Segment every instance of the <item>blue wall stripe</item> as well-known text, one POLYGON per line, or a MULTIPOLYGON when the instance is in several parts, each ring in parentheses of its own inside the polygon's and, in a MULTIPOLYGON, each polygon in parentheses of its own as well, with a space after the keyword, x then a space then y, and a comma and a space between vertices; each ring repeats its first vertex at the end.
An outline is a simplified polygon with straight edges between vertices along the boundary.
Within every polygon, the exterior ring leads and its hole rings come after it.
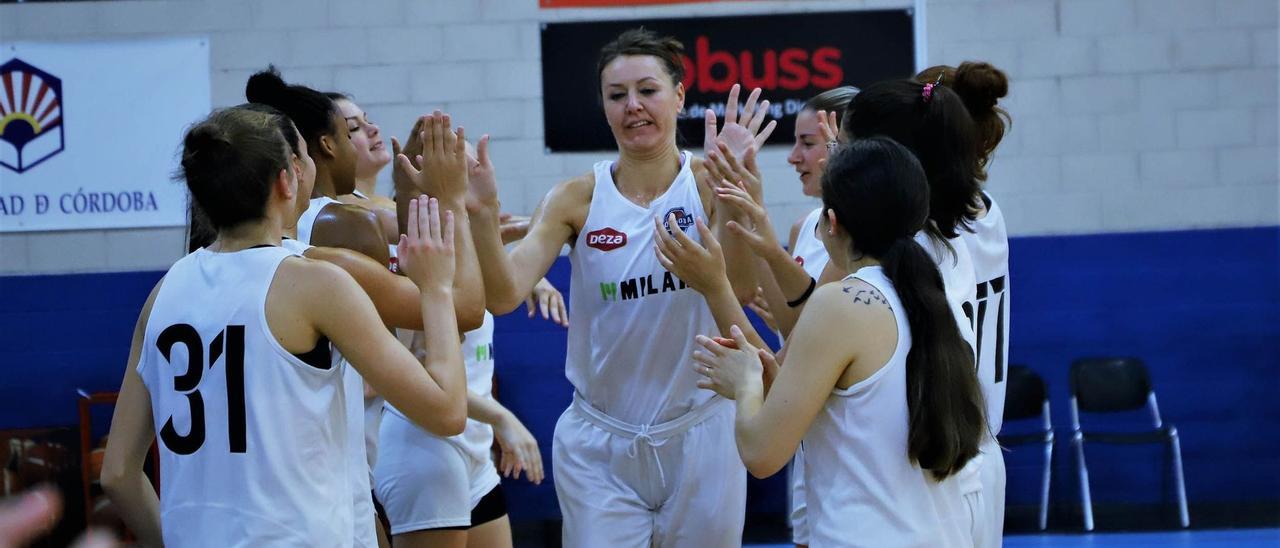
MULTIPOLYGON (((1063 503, 1079 499, 1069 444, 1068 369, 1073 358, 1100 355, 1140 356, 1147 362, 1166 420, 1176 424, 1182 437, 1188 492, 1193 502, 1275 500, 1280 497, 1280 475, 1266 472, 1280 468, 1280 436, 1273 435, 1280 413, 1280 227, 1016 238, 1011 242, 1011 362, 1029 365, 1049 381, 1058 444, 1052 498, 1063 503)), ((6 373, 0 380, 0 428, 63 425, 75 423, 75 389, 116 390, 119 384, 136 315, 161 272, 0 277, 0 361, 6 373)), ((540 442, 548 464, 554 423, 569 402, 571 390, 562 373, 566 331, 540 319, 528 320, 522 310, 497 320, 496 350, 500 398, 524 420, 540 442)), ((1163 453, 1159 448, 1091 446, 1087 449, 1096 502, 1157 501, 1164 481, 1163 453)), ((1010 503, 1031 503, 1038 492, 1039 451, 1026 445, 1007 453, 1010 503)), ((508 481, 514 519, 554 517, 557 511, 551 482, 538 486, 508 481)), ((751 511, 780 512, 785 508, 785 483, 780 476, 751 484, 751 511)), ((568 288, 569 264, 562 257, 548 276, 558 288, 568 288)))

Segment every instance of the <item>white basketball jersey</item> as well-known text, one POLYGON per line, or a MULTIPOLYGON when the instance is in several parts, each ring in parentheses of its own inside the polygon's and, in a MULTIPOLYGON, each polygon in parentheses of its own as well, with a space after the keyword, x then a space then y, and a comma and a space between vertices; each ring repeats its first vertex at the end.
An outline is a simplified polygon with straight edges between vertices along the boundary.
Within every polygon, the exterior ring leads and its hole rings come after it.
POLYGON ((962 236, 946 240, 952 249, 950 250, 923 231, 916 234, 914 240, 922 246, 938 267, 943 281, 947 300, 963 339, 969 344, 972 349, 976 349, 976 339, 971 321, 976 300, 976 285, 972 257, 962 236))
MULTIPOLYGON (((333 361, 341 365, 343 390, 345 394, 347 433, 347 450, 349 454, 349 472, 355 535, 355 547, 377 548, 376 528, 374 524, 375 510, 372 501, 371 463, 368 453, 368 433, 363 380, 357 371, 347 363, 335 346, 329 345, 333 361)), ((281 242, 283 247, 299 257, 313 246, 298 240, 286 238, 281 242)), ((312 199, 313 208, 318 209, 324 206, 315 207, 316 200, 312 199)))
MULTIPOLYGON (((494 366, 493 336, 494 330, 494 317, 487 310, 481 327, 463 334, 461 349, 464 361, 468 391, 482 397, 490 397, 492 393, 494 366)), ((492 426, 468 417, 464 433, 444 438, 464 452, 470 458, 480 463, 491 459, 490 453, 493 442, 493 431, 492 426)), ((398 330, 412 339, 407 345, 414 353, 420 353, 424 346, 424 339, 421 332, 402 330, 398 330)), ((387 403, 385 409, 412 424, 413 422, 402 411, 387 403)), ((424 431, 424 435, 435 436, 424 431)), ((405 342, 403 335, 400 339, 405 342)))
POLYGON ((704 298, 662 267, 655 256, 654 218, 675 215, 678 225, 691 239, 701 242, 693 221, 698 218, 708 221, 691 168, 692 154, 682 154, 682 166, 668 190, 645 207, 632 203, 617 190, 612 175, 613 161, 595 163, 595 186, 587 219, 570 252, 571 270, 570 308, 578 319, 569 327, 565 374, 578 392, 593 407, 617 419, 634 424, 654 424, 673 419, 708 401, 714 393, 696 388, 697 375, 690 366, 695 334, 713 335, 719 333, 704 298))
POLYGON ((351 546, 354 535, 350 499, 348 433, 342 364, 331 362, 326 370, 306 364, 279 345, 266 322, 266 295, 279 265, 293 253, 280 247, 266 247, 220 254, 201 249, 176 262, 165 277, 148 320, 138 372, 150 393, 161 462, 161 517, 165 544, 172 546, 351 546))
MULTIPOLYGON (((461 347, 466 368, 468 391, 486 398, 492 395, 494 368, 494 317, 486 310, 482 327, 464 334, 461 347)), ((480 461, 488 460, 493 443, 493 430, 491 425, 469 418, 464 433, 450 438, 462 446, 467 454, 480 461)))
POLYGON ((810 546, 960 546, 971 543, 969 513, 958 481, 953 476, 939 482, 913 462, 907 453, 909 428, 906 363, 912 340, 909 323, 896 290, 878 265, 860 269, 849 276, 869 283, 883 294, 894 313, 899 337, 892 357, 873 375, 845 389, 835 388, 803 438, 808 515, 810 527, 810 546))
POLYGON ((818 207, 809 213, 802 222, 799 231, 792 254, 796 262, 814 279, 818 279, 829 261, 829 254, 823 243, 816 235, 816 230, 823 213, 823 207, 818 207))
POLYGON ((1002 426, 1006 386, 1004 382, 1007 367, 1010 321, 1009 280, 1009 249, 1007 232, 1001 209, 985 191, 982 196, 987 205, 987 214, 973 223, 974 232, 961 232, 971 254, 976 278, 976 311, 974 323, 978 353, 978 376, 987 402, 987 415, 992 435, 998 434, 1002 426))
POLYGON ((298 220, 296 224, 298 240, 305 244, 310 244, 314 223, 320 212, 328 205, 332 203, 341 203, 336 200, 325 196, 311 198, 307 209, 298 220))

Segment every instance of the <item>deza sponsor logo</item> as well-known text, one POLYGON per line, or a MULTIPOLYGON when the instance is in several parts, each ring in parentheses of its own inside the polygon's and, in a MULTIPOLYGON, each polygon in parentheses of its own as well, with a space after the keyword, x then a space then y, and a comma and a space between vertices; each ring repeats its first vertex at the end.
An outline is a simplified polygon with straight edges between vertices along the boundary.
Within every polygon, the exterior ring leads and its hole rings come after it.
POLYGON ((693 56, 682 55, 685 72, 683 83, 685 89, 705 93, 727 93, 735 83, 741 83, 746 89, 761 88, 765 91, 786 90, 796 91, 808 88, 827 89, 839 86, 844 80, 843 69, 840 64, 842 53, 840 49, 830 46, 821 46, 811 50, 798 47, 758 51, 744 50, 737 52, 712 49, 709 36, 701 35, 695 39, 693 56))
POLYGON ((627 242, 627 234, 610 227, 607 227, 586 233, 586 244, 590 247, 606 252, 623 247, 627 242))

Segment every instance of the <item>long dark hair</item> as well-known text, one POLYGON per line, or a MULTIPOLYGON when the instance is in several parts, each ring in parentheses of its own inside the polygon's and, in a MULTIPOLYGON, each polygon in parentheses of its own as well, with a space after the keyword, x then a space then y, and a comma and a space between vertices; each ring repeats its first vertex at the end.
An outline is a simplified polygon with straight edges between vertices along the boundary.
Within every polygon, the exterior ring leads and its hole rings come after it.
POLYGON ((842 127, 852 139, 881 135, 890 137, 914 153, 924 170, 929 187, 930 219, 935 222, 925 227, 932 236, 948 239, 957 237, 959 229, 971 231, 969 225, 976 217, 980 187, 976 174, 978 168, 975 126, 961 98, 945 85, 932 86, 929 93, 925 93, 925 84, 911 80, 889 80, 875 83, 863 89, 853 100, 845 115, 842 127))
POLYGON ((900 298, 910 329, 912 340, 906 366, 909 421, 908 458, 941 480, 955 473, 978 453, 982 437, 986 432, 985 407, 969 346, 963 340, 946 299, 941 273, 930 257, 912 237, 925 226, 929 211, 930 193, 922 167, 911 151, 887 137, 875 137, 851 142, 830 157, 822 181, 824 209, 833 211, 838 222, 850 236, 857 252, 878 259, 900 298))

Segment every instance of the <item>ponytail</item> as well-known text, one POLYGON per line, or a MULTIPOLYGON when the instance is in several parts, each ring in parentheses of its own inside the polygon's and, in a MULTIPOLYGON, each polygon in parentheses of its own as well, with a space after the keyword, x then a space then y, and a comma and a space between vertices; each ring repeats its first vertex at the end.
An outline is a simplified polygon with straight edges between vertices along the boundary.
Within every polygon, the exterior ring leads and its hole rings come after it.
POLYGON ((941 274, 932 259, 912 237, 926 228, 931 196, 923 167, 908 148, 884 136, 853 140, 830 157, 822 181, 824 209, 833 210, 840 226, 848 233, 856 250, 878 259, 900 298, 913 340, 907 357, 908 457, 939 480, 954 474, 976 455, 986 430, 985 407, 976 374, 972 349, 964 342, 946 297, 941 274))
POLYGON ((977 454, 986 425, 983 402, 970 349, 961 336, 947 301, 942 279, 937 267, 922 247, 908 236, 896 240, 880 259, 884 272, 894 285, 909 323, 912 341, 906 364, 908 411, 909 415, 908 456, 922 468, 929 471, 939 481, 957 472, 977 454))

